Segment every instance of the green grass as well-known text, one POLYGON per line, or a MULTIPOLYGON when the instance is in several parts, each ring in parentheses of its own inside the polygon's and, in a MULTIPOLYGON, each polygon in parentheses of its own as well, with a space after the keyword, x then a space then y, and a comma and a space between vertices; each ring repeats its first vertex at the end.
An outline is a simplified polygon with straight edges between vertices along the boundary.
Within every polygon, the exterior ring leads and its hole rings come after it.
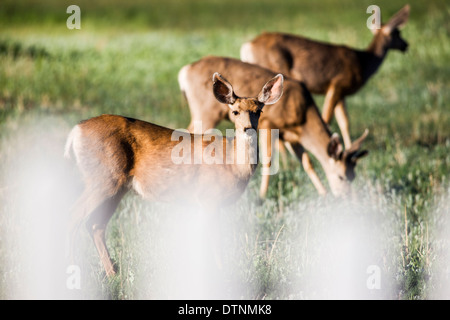
MULTIPOLYGON (((250 1, 98 1, 80 1, 82 30, 67 30, 66 25, 68 1, 50 0, 26 3, 7 0, 0 3, 0 160, 0 294, 2 298, 26 296, 27 288, 21 279, 30 267, 19 258, 26 245, 14 239, 25 231, 31 213, 39 205, 53 213, 63 215, 81 187, 74 163, 60 161, 67 133, 79 120, 105 113, 122 114, 174 128, 186 127, 189 122, 189 110, 178 89, 177 74, 182 66, 209 54, 238 57, 240 45, 265 30, 283 31, 360 48, 367 47, 372 35, 366 27, 368 1, 250 1), (64 196, 58 195, 59 185, 69 183, 76 186, 76 190, 64 196), (49 164, 59 178, 46 176, 49 164), (31 196, 42 193, 39 201, 31 196)), ((339 241, 340 229, 347 230, 354 243, 374 243, 360 250, 367 253, 367 263, 381 266, 385 287, 373 297, 400 299, 431 299, 448 281, 435 267, 448 264, 449 244, 442 231, 448 223, 450 126, 450 7, 445 1, 428 1, 411 1, 411 18, 401 34, 410 44, 408 53, 391 52, 377 73, 362 90, 348 99, 352 136, 356 137, 369 127, 370 134, 365 145, 371 153, 358 164, 354 185, 358 200, 339 203, 331 196, 320 199, 297 161, 288 158, 288 166, 271 179, 267 200, 262 205, 256 205, 260 176, 258 170, 240 201, 220 216, 231 224, 241 226, 226 237, 241 255, 224 255, 234 273, 235 281, 246 285, 240 296, 253 299, 294 299, 335 296, 337 288, 314 290, 316 274, 333 276, 333 263, 321 260, 327 253, 329 240, 339 241), (348 221, 359 221, 356 225, 367 231, 364 236, 350 228, 348 221), (366 225, 374 221, 372 229, 366 225)), ((87 248, 85 284, 77 297, 91 298, 133 299, 171 296, 151 284, 161 281, 154 261, 167 254, 164 229, 174 219, 181 219, 172 206, 145 202, 130 194, 122 202, 109 227, 108 243, 121 272, 111 281, 105 280, 95 251, 87 235, 83 238, 87 248)), ((405 4, 399 1, 378 2, 385 20, 405 4)), ((321 107, 324 98, 317 95, 316 102, 321 107)), ((232 127, 229 123, 221 123, 220 129, 232 127)), ((320 177, 325 178, 317 162, 320 177)))

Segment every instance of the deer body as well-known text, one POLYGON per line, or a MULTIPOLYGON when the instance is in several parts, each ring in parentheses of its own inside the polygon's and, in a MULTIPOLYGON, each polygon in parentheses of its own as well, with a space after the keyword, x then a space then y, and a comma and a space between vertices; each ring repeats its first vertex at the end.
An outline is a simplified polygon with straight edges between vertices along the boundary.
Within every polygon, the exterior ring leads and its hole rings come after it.
POLYGON ((243 163, 236 160, 239 150, 251 154, 257 153, 257 142, 253 141, 248 129, 256 130, 261 109, 265 104, 269 105, 277 101, 282 92, 283 77, 279 75, 267 82, 258 98, 240 98, 235 95, 231 86, 225 79, 215 73, 214 78, 213 90, 209 89, 221 103, 227 104, 230 109, 240 114, 236 123, 236 133, 234 139, 208 135, 195 135, 184 132, 179 132, 147 122, 115 115, 104 115, 86 120, 75 126, 69 135, 66 146, 66 157, 73 150, 85 183, 85 189, 73 209, 70 234, 72 247, 80 224, 84 221, 93 239, 108 276, 113 275, 115 271, 106 246, 105 237, 106 226, 122 198, 129 190, 133 190, 146 199, 196 206, 208 211, 215 211, 234 202, 241 196, 257 166, 257 157, 255 163, 248 161, 249 157, 244 157, 243 163), (208 163, 204 151, 216 138, 222 146, 213 151, 217 163, 208 163), (174 161, 174 150, 179 144, 181 138, 188 139, 188 150, 180 149, 182 162, 174 161), (195 152, 196 143, 200 150, 195 152))
POLYGON ((327 125, 331 122, 334 112, 347 149, 352 145, 349 130, 349 123, 345 101, 346 96, 356 93, 380 67, 387 54, 389 49, 396 49, 405 52, 408 45, 400 36, 399 28, 405 24, 409 15, 409 5, 406 5, 384 25, 378 30, 374 30, 374 38, 366 50, 360 50, 341 45, 335 45, 312 40, 298 36, 280 33, 264 33, 249 42, 243 44, 241 48, 241 59, 246 62, 257 64, 274 71, 279 72, 305 83, 306 87, 313 93, 326 95, 322 112, 322 116, 327 125))
MULTIPOLYGON (((337 137, 332 135, 323 121, 311 95, 302 82, 286 78, 284 82, 283 95, 277 103, 262 113, 259 122, 258 129, 279 129, 280 139, 291 143, 295 153, 304 166, 307 173, 320 193, 325 193, 326 191, 316 173, 305 150, 309 151, 318 159, 326 174, 331 188, 334 194, 347 193, 349 186, 349 181, 354 178, 354 168, 357 157, 367 154, 359 151, 361 141, 354 145, 351 151, 353 156, 358 156, 352 161, 340 154, 341 150, 337 137)), ((267 69, 232 58, 216 57, 210 56, 181 68, 179 75, 179 84, 188 102, 191 113, 191 122, 188 130, 195 130, 194 122, 202 121, 202 129, 206 130, 214 127, 223 119, 235 120, 233 114, 215 101, 206 84, 208 76, 212 70, 217 70, 231 79, 239 92, 245 95, 252 95, 261 84, 264 78, 273 77, 274 73, 267 69)), ((267 191, 270 176, 266 173, 268 163, 263 169, 263 179, 259 196, 264 197, 267 191)), ((262 143, 263 154, 271 155, 272 146, 268 143, 262 143)))
POLYGON ((318 94, 325 94, 329 88, 331 83, 339 81, 340 89, 343 95, 350 95, 358 91, 378 68, 383 60, 384 56, 377 57, 368 52, 354 49, 341 45, 333 45, 285 33, 265 32, 250 42, 243 45, 241 51, 241 60, 260 65, 271 70, 277 70, 290 77, 303 82, 311 93, 318 94))
MULTIPOLYGON (((172 138, 173 130, 150 123, 115 115, 103 115, 88 120, 81 123, 74 128, 73 147, 86 184, 97 190, 102 190, 105 196, 112 196, 122 189, 128 190, 132 189, 146 199, 153 201, 157 200, 185 204, 196 205, 209 200, 215 201, 219 199, 218 206, 225 205, 235 200, 241 194, 254 170, 255 164, 229 165, 225 154, 214 156, 224 158, 221 164, 209 165, 195 164, 193 150, 191 160, 186 164, 173 165, 171 150, 180 142, 172 138), (220 170, 222 183, 220 187, 214 188, 214 170, 220 170)), ((234 150, 237 141, 223 138, 223 149, 217 150, 234 150)), ((202 152, 210 142, 204 140, 200 134, 202 152)), ((195 140, 196 136, 183 134, 185 139, 195 140)), ((236 139, 242 138, 237 134, 236 139)))

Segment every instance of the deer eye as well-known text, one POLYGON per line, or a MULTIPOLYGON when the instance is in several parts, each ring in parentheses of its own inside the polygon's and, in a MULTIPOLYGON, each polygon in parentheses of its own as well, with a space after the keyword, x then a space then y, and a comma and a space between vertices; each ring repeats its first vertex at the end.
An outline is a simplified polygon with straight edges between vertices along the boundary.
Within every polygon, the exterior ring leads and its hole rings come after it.
POLYGON ((238 114, 239 116, 239 112, 237 111, 232 111, 233 115, 237 116, 238 114))

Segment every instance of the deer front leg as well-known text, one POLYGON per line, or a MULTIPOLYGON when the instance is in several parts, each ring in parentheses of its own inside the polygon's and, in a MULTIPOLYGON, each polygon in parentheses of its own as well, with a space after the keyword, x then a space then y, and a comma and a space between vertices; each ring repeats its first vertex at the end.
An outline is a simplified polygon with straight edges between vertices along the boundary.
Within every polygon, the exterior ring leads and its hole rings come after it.
POLYGON ((297 143, 291 143, 291 146, 294 152, 299 160, 302 164, 304 169, 307 174, 320 195, 325 195, 327 192, 316 172, 314 168, 308 153, 306 152, 305 151, 301 144, 297 143))
POLYGON ((333 116, 334 110, 338 101, 340 100, 339 93, 335 85, 332 84, 327 91, 325 98, 324 105, 322 112, 322 118, 326 124, 330 125, 333 116))
POLYGON ((344 99, 340 99, 337 104, 334 111, 337 123, 340 129, 342 136, 346 149, 350 148, 351 144, 352 144, 349 131, 349 123, 348 116, 344 99))
POLYGON ((210 129, 215 128, 216 126, 223 118, 224 117, 220 118, 220 115, 216 114, 218 115, 213 115, 216 117, 207 117, 196 119, 192 118, 192 119, 188 126, 187 130, 191 133, 198 134, 202 134, 206 131, 210 129))
POLYGON ((287 151, 286 147, 281 139, 278 139, 277 143, 279 155, 280 155, 282 163, 284 169, 286 169, 288 165, 287 152, 287 151))

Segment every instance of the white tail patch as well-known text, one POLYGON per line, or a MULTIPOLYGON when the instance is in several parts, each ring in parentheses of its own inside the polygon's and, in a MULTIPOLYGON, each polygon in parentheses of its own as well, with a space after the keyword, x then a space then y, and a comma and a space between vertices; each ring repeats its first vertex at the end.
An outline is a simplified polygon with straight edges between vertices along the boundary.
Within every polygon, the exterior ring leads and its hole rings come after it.
POLYGON ((70 159, 71 158, 70 151, 71 148, 73 143, 74 136, 74 132, 76 127, 74 127, 69 134, 65 145, 64 153, 64 157, 68 159, 70 159))
POLYGON ((252 45, 251 42, 246 42, 241 46, 240 53, 240 57, 243 62, 251 63, 255 63, 255 60, 252 49, 252 45))
MULTIPOLYGON (((74 144, 75 139, 76 139, 79 137, 80 133, 80 129, 78 125, 76 125, 70 132, 65 145, 64 157, 68 159, 72 158, 71 157, 70 151, 71 151, 72 146, 75 147, 74 144)), ((76 153, 75 151, 74 149, 74 153, 76 153)))
POLYGON ((134 191, 138 194, 144 198, 145 198, 145 193, 143 188, 140 182, 136 180, 135 176, 132 180, 131 185, 134 191))
POLYGON ((180 89, 183 93, 187 92, 189 83, 187 78, 188 72, 189 67, 190 69, 190 65, 186 65, 179 71, 178 76, 178 81, 180 89))

